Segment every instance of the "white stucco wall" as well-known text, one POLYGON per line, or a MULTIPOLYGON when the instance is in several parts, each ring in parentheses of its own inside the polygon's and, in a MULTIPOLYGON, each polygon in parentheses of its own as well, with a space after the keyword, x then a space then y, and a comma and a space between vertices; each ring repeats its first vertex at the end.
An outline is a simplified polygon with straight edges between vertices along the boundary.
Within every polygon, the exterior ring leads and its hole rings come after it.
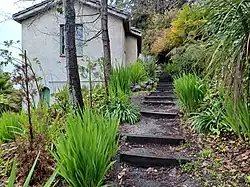
MULTIPOLYGON (((60 57, 60 24, 64 24, 64 15, 60 15, 55 8, 35 17, 29 19, 22 22, 22 46, 24 50, 27 50, 27 55, 30 60, 36 58, 40 61, 40 65, 33 63, 33 66, 37 75, 43 77, 43 84, 50 89, 52 93, 62 88, 66 83, 67 79, 65 65, 65 57, 60 57)), ((125 47, 126 49, 125 34, 122 19, 112 15, 109 15, 109 31, 111 47, 112 65, 125 64, 125 47)), ((98 13, 96 9, 83 4, 76 3, 75 7, 76 11, 76 23, 79 24, 83 23, 84 32, 85 34, 84 38, 88 39, 94 36, 101 28, 101 19, 91 24, 90 22, 96 19, 99 15, 91 16, 80 16, 83 15, 88 15, 98 13)), ((83 54, 89 57, 93 60, 103 57, 102 41, 101 36, 87 43, 87 44, 83 49, 83 54)), ((82 58, 78 58, 79 65, 83 65, 82 58)), ((82 83, 87 80, 81 79, 82 83)))
POLYGON ((138 55, 137 40, 137 38, 132 36, 126 36, 126 40, 125 38, 126 44, 126 64, 129 64, 135 62, 136 58, 137 60, 138 55))

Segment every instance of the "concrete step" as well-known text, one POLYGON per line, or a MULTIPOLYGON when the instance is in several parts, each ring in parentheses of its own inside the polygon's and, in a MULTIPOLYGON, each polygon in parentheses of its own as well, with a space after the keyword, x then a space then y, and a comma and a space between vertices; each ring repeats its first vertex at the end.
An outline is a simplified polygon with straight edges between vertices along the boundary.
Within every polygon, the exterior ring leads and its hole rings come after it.
POLYGON ((124 134, 121 136, 125 136, 126 137, 126 141, 133 143, 142 144, 153 144, 168 145, 172 145, 177 146, 182 144, 185 143, 185 139, 183 137, 179 136, 165 136, 153 135, 149 135, 139 134, 141 135, 135 134, 124 134))
POLYGON ((134 148, 129 151, 125 151, 120 153, 120 161, 123 162, 130 164, 134 166, 141 167, 162 167, 179 166, 180 164, 184 164, 191 161, 192 160, 183 156, 177 156, 170 153, 169 153, 165 155, 157 155, 145 149, 141 148, 137 149, 138 148, 134 148))
POLYGON ((145 111, 141 111, 141 115, 145 116, 145 117, 160 118, 175 119, 179 118, 179 117, 178 113, 171 113, 159 112, 145 111))

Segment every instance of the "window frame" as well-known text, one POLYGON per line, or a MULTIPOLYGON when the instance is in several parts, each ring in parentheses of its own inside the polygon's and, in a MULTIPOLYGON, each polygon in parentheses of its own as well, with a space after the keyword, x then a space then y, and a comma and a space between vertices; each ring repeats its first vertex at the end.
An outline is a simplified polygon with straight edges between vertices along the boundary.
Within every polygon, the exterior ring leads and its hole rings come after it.
MULTIPOLYGON (((65 47, 66 47, 65 44, 65 24, 60 24, 60 28, 59 26, 60 30, 59 34, 60 40, 60 57, 64 57, 66 56, 65 52, 66 54, 65 47)), ((75 24, 75 34, 77 34, 76 31, 77 31, 76 28, 80 26, 82 29, 82 35, 83 33, 82 37, 83 41, 82 41, 84 44, 84 29, 83 24, 75 24)), ((80 56, 77 52, 77 40, 76 42, 76 49, 77 57, 82 57, 84 56, 83 51, 84 45, 81 47, 82 53, 80 56)), ((76 35, 75 38, 76 40, 76 35)))

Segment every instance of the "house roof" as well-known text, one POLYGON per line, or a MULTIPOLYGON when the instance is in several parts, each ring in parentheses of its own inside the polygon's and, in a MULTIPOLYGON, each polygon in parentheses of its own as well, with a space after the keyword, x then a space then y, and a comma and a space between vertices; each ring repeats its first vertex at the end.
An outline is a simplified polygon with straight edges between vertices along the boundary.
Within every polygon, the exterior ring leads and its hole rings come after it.
MULTIPOLYGON (((29 7, 23 10, 12 15, 12 18, 19 23, 21 23, 27 19, 28 19, 35 16, 40 13, 50 9, 56 5, 62 3, 62 0, 44 0, 44 1, 29 7)), ((108 13, 112 15, 116 16, 120 18, 124 21, 124 24, 128 25, 129 29, 127 29, 127 32, 137 37, 141 37, 141 33, 138 29, 132 28, 130 26, 129 20, 130 16, 131 15, 127 12, 123 10, 112 6, 108 6, 108 13)), ((99 0, 79 0, 79 1, 88 6, 99 9, 101 5, 99 0)))

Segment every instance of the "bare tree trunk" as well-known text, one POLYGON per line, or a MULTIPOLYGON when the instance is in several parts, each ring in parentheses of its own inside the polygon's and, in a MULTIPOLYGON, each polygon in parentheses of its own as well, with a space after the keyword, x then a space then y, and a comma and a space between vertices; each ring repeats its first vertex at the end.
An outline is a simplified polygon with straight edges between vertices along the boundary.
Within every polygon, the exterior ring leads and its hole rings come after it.
POLYGON ((69 95, 71 104, 74 105, 78 106, 81 108, 85 107, 84 106, 81 90, 80 80, 77 61, 76 47, 75 36, 75 15, 74 0, 64 0, 65 21, 65 41, 66 61, 67 75, 69 90, 69 95))
MULTIPOLYGON (((111 55, 110 42, 108 28, 108 0, 101 0, 101 24, 102 32, 103 50, 104 54, 105 78, 105 84, 107 84, 108 81, 110 76, 111 70, 111 55)), ((105 85, 106 86, 107 88, 107 85, 105 85)))

